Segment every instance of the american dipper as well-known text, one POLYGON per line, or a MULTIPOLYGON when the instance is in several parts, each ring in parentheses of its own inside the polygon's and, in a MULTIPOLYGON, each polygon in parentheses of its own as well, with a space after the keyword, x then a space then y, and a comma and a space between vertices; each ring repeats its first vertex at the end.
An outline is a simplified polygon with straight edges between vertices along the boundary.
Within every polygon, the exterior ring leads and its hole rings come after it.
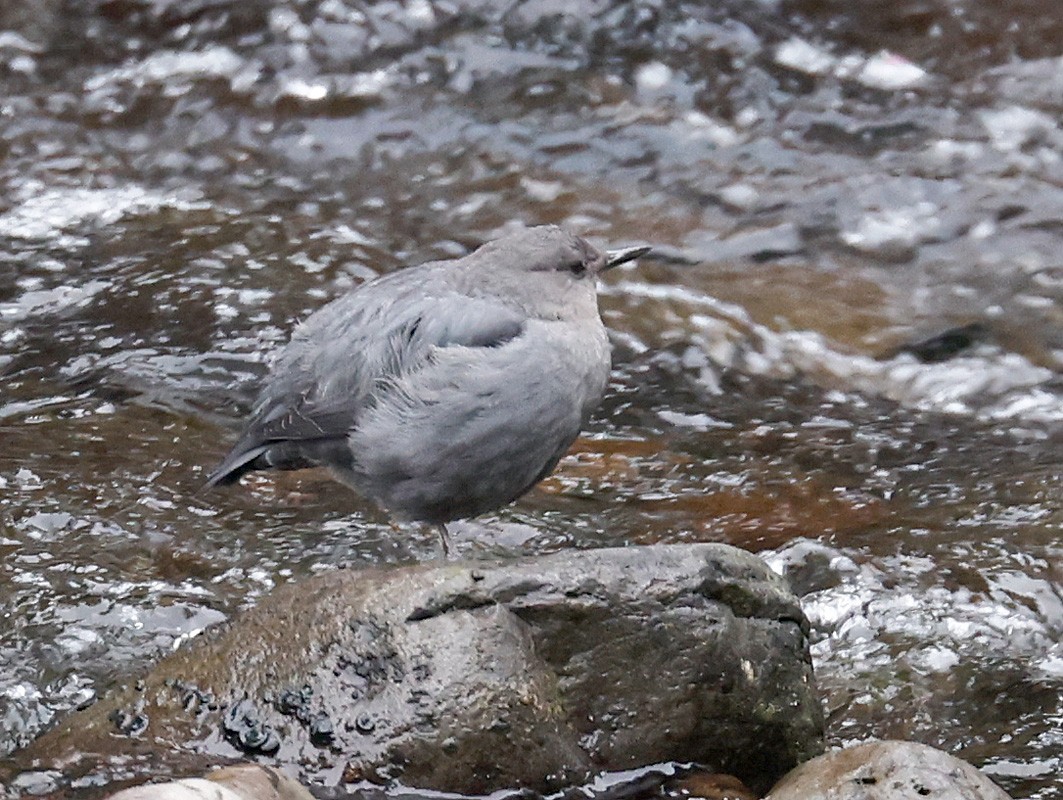
POLYGON ((449 551, 445 523, 494 510, 518 498, 552 471, 601 399, 610 371, 610 347, 597 305, 596 275, 650 251, 644 246, 601 253, 587 242, 552 225, 522 230, 489 243, 460 259, 427 263, 371 280, 315 312, 296 328, 290 342, 277 355, 244 434, 207 480, 207 486, 235 483, 247 471, 325 466, 337 478, 401 518, 439 525, 444 551, 449 551))

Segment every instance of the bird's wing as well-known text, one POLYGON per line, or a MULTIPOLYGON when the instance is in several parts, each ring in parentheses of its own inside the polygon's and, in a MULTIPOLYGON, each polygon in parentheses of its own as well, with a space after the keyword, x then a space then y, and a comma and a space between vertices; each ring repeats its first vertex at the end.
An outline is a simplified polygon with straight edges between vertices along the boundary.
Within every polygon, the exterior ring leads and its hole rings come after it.
POLYGON ((228 456, 209 476, 208 485, 235 481, 244 471, 259 466, 296 467, 331 459, 350 458, 345 442, 363 410, 375 403, 375 396, 389 383, 426 366, 434 348, 451 347, 491 348, 500 346, 522 333, 527 319, 521 313, 497 300, 470 297, 452 290, 408 280, 404 271, 364 286, 315 313, 296 330, 289 345, 279 354, 265 388, 255 406, 251 422, 228 456), (262 455, 266 464, 253 464, 262 455))

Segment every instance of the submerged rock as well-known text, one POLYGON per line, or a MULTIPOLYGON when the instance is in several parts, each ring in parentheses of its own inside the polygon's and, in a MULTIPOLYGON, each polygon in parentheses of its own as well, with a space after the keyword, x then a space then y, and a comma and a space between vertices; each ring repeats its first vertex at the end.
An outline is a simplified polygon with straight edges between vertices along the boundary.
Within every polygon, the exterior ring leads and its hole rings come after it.
POLYGON ((990 338, 990 331, 984 323, 975 322, 959 327, 955 327, 921 340, 905 344, 893 351, 889 357, 894 357, 903 353, 909 353, 923 363, 938 363, 946 361, 990 338))
POLYGON ((317 782, 400 779, 405 785, 475 794, 513 786, 549 790, 579 782, 596 770, 629 768, 661 761, 694 761, 735 775, 761 790, 798 763, 822 751, 822 716, 813 688, 803 612, 783 581, 754 556, 726 545, 701 544, 565 552, 502 563, 464 563, 329 573, 281 588, 232 623, 163 660, 139 687, 116 692, 42 737, 17 759, 24 770, 62 763, 68 776, 115 767, 157 775, 192 774, 215 762, 253 755, 298 768, 302 777, 317 782), (130 733, 113 719, 146 718, 147 726, 130 733))
POLYGON ((1008 795, 988 778, 971 765, 940 750, 919 743, 903 741, 876 741, 828 753, 803 764, 784 777, 764 800, 921 800, 928 797, 938 800, 1008 800, 1008 795))

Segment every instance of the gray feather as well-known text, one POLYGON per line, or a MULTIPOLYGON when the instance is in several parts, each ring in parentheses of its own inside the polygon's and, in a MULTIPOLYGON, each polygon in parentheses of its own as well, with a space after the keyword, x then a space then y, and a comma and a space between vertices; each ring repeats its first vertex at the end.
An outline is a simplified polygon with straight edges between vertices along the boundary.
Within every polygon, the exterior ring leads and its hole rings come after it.
POLYGON ((345 440, 365 410, 375 404, 381 389, 406 374, 416 372, 427 364, 434 349, 452 347, 483 348, 497 347, 521 334, 526 323, 523 315, 491 299, 467 297, 441 286, 434 293, 424 294, 425 280, 434 284, 431 264, 389 275, 339 299, 319 310, 297 328, 290 343, 279 355, 273 367, 271 380, 254 407, 251 423, 227 457, 208 477, 207 485, 231 483, 247 470, 258 468, 257 460, 264 457, 266 466, 296 468, 318 464, 323 440, 345 440), (305 457, 300 456, 299 442, 307 443, 305 457))

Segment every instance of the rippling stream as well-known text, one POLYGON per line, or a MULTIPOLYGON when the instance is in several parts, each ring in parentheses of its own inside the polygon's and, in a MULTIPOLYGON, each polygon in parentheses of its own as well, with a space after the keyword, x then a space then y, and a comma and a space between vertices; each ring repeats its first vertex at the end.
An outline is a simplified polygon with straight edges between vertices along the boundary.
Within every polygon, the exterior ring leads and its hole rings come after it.
POLYGON ((833 743, 899 736, 939 746, 980 766, 1015 797, 1053 799, 1063 791, 1063 20, 1052 0, 1024 0, 1003 9, 973 0, 846 4, 812 0, 698 3, 280 0, 22 0, 0 8, 0 753, 9 756, 55 720, 280 584, 321 569, 436 558, 434 534, 394 530, 382 513, 317 473, 283 474, 197 495, 205 474, 233 441, 265 368, 264 355, 300 318, 362 280, 409 263, 461 254, 516 224, 558 223, 609 246, 651 242, 654 255, 605 279, 601 309, 613 336, 615 374, 601 411, 554 476, 506 511, 454 526, 457 551, 469 557, 656 542, 723 541, 757 551, 790 577, 813 624, 813 655, 833 743))

